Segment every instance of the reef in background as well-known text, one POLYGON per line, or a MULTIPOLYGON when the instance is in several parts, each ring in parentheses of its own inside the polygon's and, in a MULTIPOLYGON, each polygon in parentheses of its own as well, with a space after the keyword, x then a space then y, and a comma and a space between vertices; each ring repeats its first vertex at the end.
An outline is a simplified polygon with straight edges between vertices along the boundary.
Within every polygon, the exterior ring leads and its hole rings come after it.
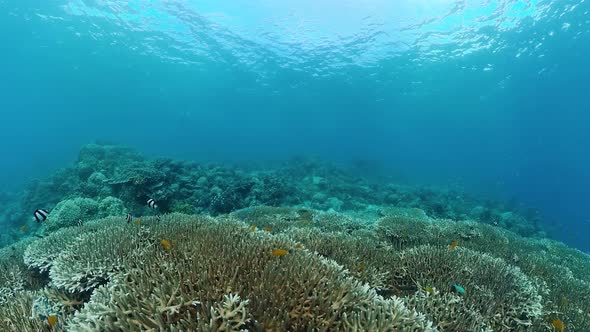
POLYGON ((418 208, 431 217, 459 220, 472 220, 505 228, 524 236, 545 237, 536 213, 521 214, 507 203, 479 200, 465 193, 449 190, 408 186, 392 183, 372 182, 330 164, 307 159, 292 160, 272 168, 246 167, 178 161, 167 159, 147 159, 137 152, 124 146, 104 144, 90 144, 81 149, 78 161, 72 166, 59 170, 47 179, 32 181, 22 193, 0 194, 0 224, 9 226, 7 231, 0 235, 0 247, 14 242, 23 236, 21 226, 26 226, 30 234, 38 229, 31 219, 32 211, 41 207, 52 211, 48 225, 50 231, 76 224, 78 220, 88 220, 113 215, 119 216, 129 212, 135 215, 148 214, 146 199, 151 198, 156 200, 162 212, 203 213, 215 216, 247 207, 260 205, 301 207, 327 211, 344 212, 373 218, 388 215, 390 208, 418 208))

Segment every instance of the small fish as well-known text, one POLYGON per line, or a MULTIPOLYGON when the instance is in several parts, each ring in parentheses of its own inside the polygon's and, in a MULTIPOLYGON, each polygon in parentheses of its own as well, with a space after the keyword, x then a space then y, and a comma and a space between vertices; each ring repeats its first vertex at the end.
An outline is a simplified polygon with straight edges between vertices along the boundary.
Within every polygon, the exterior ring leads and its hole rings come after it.
POLYGON ((288 254, 288 251, 283 249, 276 249, 272 251, 272 256, 279 257, 284 256, 288 254))
POLYGON ((433 295, 435 294, 434 288, 430 286, 426 286, 424 289, 424 292, 425 290, 428 294, 433 295))
POLYGON ((161 239, 161 244, 163 247, 169 251, 172 249, 172 245, 168 240, 164 239, 162 241, 161 239))
POLYGON ((51 315, 47 317, 47 321, 50 327, 53 328, 56 324, 58 320, 58 317, 55 315, 51 315))
POLYGON ((304 250, 305 248, 303 244, 299 243, 297 243, 294 248, 297 250, 304 250))
POLYGON ((135 222, 136 225, 141 225, 141 219, 137 219, 135 222))
POLYGON ((555 319, 551 321, 552 326, 557 330, 557 331, 562 332, 565 330, 565 325, 563 321, 559 319, 555 319))
POLYGON ((34 217, 37 222, 41 222, 46 220, 50 212, 44 209, 36 209, 34 213, 34 217))
POLYGON ((26 232, 27 228, 27 227, 28 226, 25 225, 21 226, 21 228, 22 232, 26 232))
POLYGON ((562 296, 562 299, 561 297, 560 302, 561 306, 565 306, 569 305, 570 302, 568 298, 564 296, 562 296))
POLYGON ((128 212, 126 219, 127 223, 129 223, 133 220, 133 216, 129 213, 128 212))
POLYGON ((357 270, 357 272, 361 273, 365 271, 366 266, 364 262, 362 262, 358 265, 357 270))
POLYGON ((264 231, 271 232, 272 231, 272 227, 264 227, 264 231))
POLYGON ((155 200, 150 198, 147 202, 148 206, 149 207, 153 209, 157 209, 158 206, 157 205, 155 201, 155 200))
POLYGON ((156 221, 160 221, 161 219, 159 215, 156 215, 155 217, 156 221))
POLYGON ((449 246, 449 250, 451 251, 453 250, 458 246, 459 242, 460 241, 455 241, 449 246))
POLYGON ((457 283, 453 283, 451 286, 451 290, 455 292, 460 295, 464 295, 466 292, 465 288, 464 288, 458 284, 457 283))
POLYGON ((83 224, 83 222, 80 218, 77 222, 77 226, 82 226, 83 224))
POLYGON ((257 231, 256 230, 257 227, 255 225, 251 225, 249 229, 250 233, 251 232, 257 231))

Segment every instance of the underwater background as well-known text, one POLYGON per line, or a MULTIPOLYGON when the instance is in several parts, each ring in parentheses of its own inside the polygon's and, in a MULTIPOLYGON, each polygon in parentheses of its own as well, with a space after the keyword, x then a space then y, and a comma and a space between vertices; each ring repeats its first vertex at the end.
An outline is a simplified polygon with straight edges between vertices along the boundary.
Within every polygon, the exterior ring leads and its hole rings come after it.
POLYGON ((296 156, 315 156, 325 160, 349 163, 363 161, 369 174, 390 176, 400 183, 448 186, 495 199, 512 200, 538 210, 549 235, 582 250, 589 250, 590 153, 588 81, 590 48, 588 4, 584 1, 328 1, 54 1, 0 0, 1 67, 0 96, 0 149, 4 152, 0 172, 1 187, 18 191, 32 178, 44 176, 75 161, 81 147, 98 139, 129 145, 148 155, 203 161, 250 161, 283 160, 296 156))
POLYGON ((162 0, 158 1, 82 0, 0 0, 0 332, 117 331, 426 331, 459 332, 590 331, 590 152, 590 7, 586 1, 386 0, 162 0))

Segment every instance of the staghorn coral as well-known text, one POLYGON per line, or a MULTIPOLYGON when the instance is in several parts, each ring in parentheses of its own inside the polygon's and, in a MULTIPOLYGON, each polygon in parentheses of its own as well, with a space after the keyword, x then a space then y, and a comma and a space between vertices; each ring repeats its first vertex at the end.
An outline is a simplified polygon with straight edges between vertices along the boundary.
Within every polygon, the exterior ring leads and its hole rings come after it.
POLYGON ((39 239, 28 246, 24 252, 24 262, 28 267, 37 269, 41 272, 48 272, 54 261, 62 252, 68 250, 73 250, 79 236, 83 233, 83 229, 78 227, 69 227, 60 229, 41 239, 39 239))
POLYGON ((440 331, 459 332, 470 332, 474 331, 483 332, 492 332, 493 330, 487 325, 484 317, 475 309, 466 303, 462 297, 451 293, 440 293, 434 289, 433 294, 423 291, 418 291, 413 295, 405 298, 405 302, 409 308, 414 309, 419 312, 425 313, 426 317, 435 323, 436 328, 440 331))
POLYGON ((117 225, 114 219, 89 223, 82 228, 98 224, 88 238, 83 234, 76 238, 77 245, 89 250, 79 250, 79 258, 67 249, 56 258, 50 268, 50 276, 55 287, 80 292, 94 290, 90 300, 77 314, 66 318, 66 329, 102 331, 145 329, 217 331, 248 329, 295 330, 308 329, 357 330, 431 330, 429 322, 422 316, 408 309, 397 299, 384 300, 372 290, 349 277, 343 269, 332 261, 305 251, 294 251, 284 257, 273 257, 270 253, 275 247, 291 248, 296 244, 285 237, 262 233, 250 233, 247 226, 240 222, 229 220, 221 222, 211 218, 171 215, 163 217, 161 222, 149 219, 140 225, 117 225), (160 245, 160 239, 167 239, 171 244, 170 251, 160 245), (94 271, 107 271, 98 278, 103 281, 97 283, 94 271), (76 277, 82 270, 88 272, 84 279, 76 277), (127 235, 129 245, 117 239, 127 235))
MULTIPOLYGON (((30 244, 25 254, 30 267, 49 269, 50 287, 34 298, 32 303, 56 305, 66 330, 197 330, 201 331, 232 330, 299 330, 311 328, 338 330, 402 330, 414 324, 428 326, 430 320, 439 331, 526 331, 549 330, 548 321, 557 318, 563 319, 569 331, 584 331, 588 324, 585 299, 588 293, 588 283, 577 277, 583 270, 585 256, 549 241, 526 241, 516 235, 494 227, 474 223, 437 220, 427 221, 426 228, 406 227, 416 241, 394 246, 387 244, 388 238, 380 236, 383 224, 373 234, 366 228, 350 231, 328 232, 317 222, 320 211, 262 207, 245 214, 279 228, 276 232, 249 232, 249 224, 236 220, 243 212, 217 218, 165 214, 159 222, 154 217, 142 218, 141 225, 126 223, 122 217, 114 217, 85 223, 81 226, 62 229, 30 244), (523 255, 521 259, 509 261, 483 254, 474 248, 508 254, 503 245, 523 255), (231 294, 238 313, 225 320, 219 317, 231 294), (463 235, 461 245, 452 251, 448 251, 448 234, 463 235), (458 282, 468 291, 462 297, 452 294, 450 282, 458 282), (273 257, 271 251, 278 248, 286 249, 289 253, 282 257, 273 257), (434 295, 424 292, 427 286, 437 290, 434 295), (500 240, 500 249, 488 245, 500 240), (435 245, 421 245, 421 241, 432 241, 435 245), (566 267, 570 264, 576 265, 575 273, 566 267), (170 245, 164 248, 161 240, 167 240, 170 245), (522 272, 510 263, 523 266, 522 272), (558 257, 570 257, 561 263, 558 257)), ((336 224, 339 214, 331 214, 336 224)))
POLYGON ((9 301, 17 294, 27 289, 36 289, 40 288, 41 280, 40 276, 34 271, 28 270, 23 258, 25 248, 34 240, 30 239, 26 239, 19 242, 0 249, 0 305, 9 301))
POLYGON ((590 304, 587 300, 587 294, 590 294, 590 278, 588 272, 590 268, 590 256, 553 240, 525 238, 499 227, 468 221, 437 220, 427 221, 395 216, 380 218, 376 228, 376 233, 379 238, 398 248, 410 248, 426 244, 448 246, 453 240, 459 240, 459 246, 487 253, 492 256, 501 258, 511 264, 520 268, 537 286, 538 291, 543 297, 545 317, 539 325, 539 328, 548 328, 547 322, 557 317, 563 319, 571 331, 584 331, 590 328, 590 304))
POLYGON ((113 274, 123 271, 135 264, 150 247, 154 245, 154 240, 150 238, 149 230, 135 225, 131 225, 121 222, 121 224, 103 228, 91 233, 84 233, 77 237, 74 244, 69 244, 67 250, 63 251, 53 260, 49 275, 54 286, 75 293, 91 291, 98 286, 109 281, 113 274))
MULTIPOLYGON (((36 292, 23 291, 17 293, 8 304, 0 304, 0 330, 4 332, 47 332, 51 331, 49 325, 43 320, 31 316, 36 292)), ((62 325, 59 322, 58 327, 62 325)))
POLYGON ((403 297, 409 306, 423 312, 443 331, 468 330, 478 322, 481 329, 508 330, 512 328, 524 330, 532 330, 532 324, 540 324, 543 313, 543 301, 537 281, 526 276, 517 268, 508 264, 504 261, 479 252, 461 248, 450 251, 446 247, 421 246, 400 251, 366 234, 356 232, 354 236, 343 233, 327 233, 316 230, 300 229, 291 229, 285 233, 295 240, 304 244, 306 248, 333 259, 346 267, 351 275, 368 283, 378 292, 384 295, 396 294, 403 297), (453 299, 450 286, 454 282, 458 282, 469 290, 460 303, 453 299), (436 297, 425 299, 416 297, 427 286, 440 290, 436 297), (446 306, 453 308, 454 312, 440 312, 439 306, 446 306), (451 322, 446 314, 455 316, 456 321, 451 322))
POLYGON ((435 287, 445 293, 452 292, 451 284, 457 282, 467 290, 464 300, 480 313, 494 331, 507 331, 513 329, 525 329, 542 316, 543 312, 542 299, 535 284, 518 268, 507 264, 504 260, 465 248, 458 248, 452 251, 445 247, 436 247, 428 245, 404 250, 399 253, 389 266, 392 278, 390 280, 392 287, 412 292, 412 288, 408 289, 408 285, 413 286, 418 290, 426 286, 435 287))

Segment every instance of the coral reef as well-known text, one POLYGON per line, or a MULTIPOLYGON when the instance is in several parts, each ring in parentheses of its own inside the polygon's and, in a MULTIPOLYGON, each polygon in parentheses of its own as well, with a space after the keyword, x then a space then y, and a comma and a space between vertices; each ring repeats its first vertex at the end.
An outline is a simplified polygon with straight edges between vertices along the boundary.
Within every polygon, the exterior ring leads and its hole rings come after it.
POLYGON ((259 206, 216 217, 170 214, 160 217, 142 217, 141 222, 127 223, 124 217, 109 217, 58 230, 41 239, 24 241, 9 259, 20 264, 18 274, 40 276, 37 283, 0 279, 4 284, 21 285, 5 296, 0 308, 9 331, 28 331, 47 330, 46 316, 55 312, 59 317, 58 325, 66 331, 157 330, 231 331, 250 330, 274 330, 405 331, 551 331, 550 319, 563 319, 569 331, 586 331, 590 326, 586 297, 590 292, 585 272, 590 266, 590 257, 549 240, 524 238, 501 228, 474 222, 457 222, 426 217, 422 211, 401 209, 377 220, 360 220, 340 214, 309 209, 259 206), (459 237, 462 241, 452 251, 448 243, 459 237), (284 249, 286 254, 274 255, 274 249, 284 249), (510 252, 520 254, 522 259, 511 257, 510 252), (23 306, 31 307, 25 315, 23 306), (23 321, 22 314, 32 318, 23 321), (335 227, 341 219, 343 227, 335 227))
POLYGON ((305 250, 294 249, 297 243, 282 235, 273 235, 266 232, 250 232, 248 225, 235 220, 173 214, 164 216, 159 220, 148 218, 139 225, 126 223, 123 218, 109 218, 86 223, 82 226, 62 229, 29 246, 25 255, 31 268, 49 267, 49 288, 42 293, 21 291, 0 308, 7 313, 7 326, 18 326, 23 332, 36 330, 18 318, 23 305, 43 308, 32 318, 40 326, 44 326, 41 318, 49 313, 59 314, 60 324, 66 330, 110 331, 115 330, 196 330, 200 331, 255 330, 306 330, 311 329, 353 331, 363 330, 384 331, 408 330, 433 331, 431 324, 422 314, 408 308, 397 298, 384 299, 373 290, 352 277, 334 261, 305 250), (73 313, 63 309, 56 292, 67 298, 73 294, 79 299, 90 293, 83 307, 73 313), (274 257, 271 252, 277 248, 287 248, 291 252, 283 257, 274 257), (170 249, 160 245, 163 238, 170 242, 170 249), (57 238, 63 239, 62 245, 52 245, 57 238))
POLYGON ((451 190, 409 187, 388 183, 373 183, 327 164, 304 160, 283 164, 273 170, 147 159, 132 150, 118 146, 95 144, 83 148, 77 163, 46 180, 33 182, 23 194, 1 194, 0 200, 9 206, 1 215, 17 229, 6 232, 0 240, 11 244, 0 249, 0 331, 299 331, 316 330, 345 331, 553 331, 551 320, 563 320, 567 331, 590 331, 590 256, 544 237, 534 212, 521 213, 509 204, 485 202, 451 190), (39 225, 22 211, 45 207, 51 211, 47 220, 39 225), (148 197, 157 200, 157 210, 147 207, 148 197), (48 322, 50 317, 57 320, 53 329, 48 322), (21 224, 33 231, 20 231, 21 224))
MULTIPOLYGON (((149 197, 158 201, 159 213, 181 212, 219 215, 254 206, 293 206, 333 213, 388 216, 392 209, 417 209, 429 217, 459 220, 469 219, 506 228, 525 236, 544 236, 534 212, 522 211, 510 204, 484 201, 453 190, 406 186, 382 181, 371 181, 361 178, 338 166, 313 160, 297 159, 272 167, 236 166, 176 161, 168 159, 147 159, 137 152, 123 146, 104 144, 89 144, 80 151, 78 161, 72 166, 58 171, 46 179, 32 181, 22 193, 3 194, 0 198, 11 200, 4 217, 17 227, 27 223, 31 212, 38 208, 47 209, 57 213, 47 231, 54 231, 60 227, 73 225, 78 220, 94 219, 127 211, 137 216, 151 213, 145 203, 149 197)), ((10 243, 21 237, 17 230, 11 235, 2 235, 1 242, 10 243)), ((30 228, 36 230, 37 225, 29 224, 30 228)))

